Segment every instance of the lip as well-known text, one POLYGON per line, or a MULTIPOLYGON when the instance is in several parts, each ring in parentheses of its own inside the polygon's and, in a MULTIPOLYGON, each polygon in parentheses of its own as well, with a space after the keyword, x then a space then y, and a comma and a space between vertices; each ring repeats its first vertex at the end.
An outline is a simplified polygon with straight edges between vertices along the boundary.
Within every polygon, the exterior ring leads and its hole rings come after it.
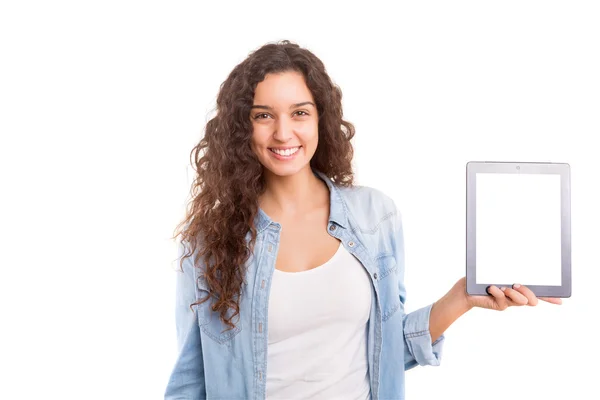
POLYGON ((294 146, 280 147, 268 147, 268 149, 285 150, 289 149, 293 149, 303 147, 299 145, 298 146, 294 146))
POLYGON ((282 161, 287 161, 294 160, 296 157, 300 152, 302 148, 302 146, 295 146, 291 147, 269 147, 269 154, 274 158, 277 160, 282 161), (298 151, 297 151, 293 154, 289 156, 283 156, 273 152, 270 149, 284 150, 287 149, 293 149, 298 147, 298 151))

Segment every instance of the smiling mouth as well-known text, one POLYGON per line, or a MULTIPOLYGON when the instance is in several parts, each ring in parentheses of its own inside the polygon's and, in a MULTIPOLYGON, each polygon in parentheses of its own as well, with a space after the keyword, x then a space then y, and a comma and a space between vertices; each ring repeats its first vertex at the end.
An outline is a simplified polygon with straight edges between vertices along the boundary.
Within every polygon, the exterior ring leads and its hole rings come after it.
POLYGON ((270 151, 280 156, 284 156, 284 157, 293 155, 303 146, 296 146, 298 147, 287 148, 285 149, 269 148, 270 151))

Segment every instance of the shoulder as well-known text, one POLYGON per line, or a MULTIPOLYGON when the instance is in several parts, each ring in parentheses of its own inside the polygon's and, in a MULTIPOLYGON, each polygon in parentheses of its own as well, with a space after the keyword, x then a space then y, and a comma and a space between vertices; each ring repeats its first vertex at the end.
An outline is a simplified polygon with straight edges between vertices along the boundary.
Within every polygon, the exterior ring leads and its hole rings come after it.
POLYGON ((172 269, 174 269, 179 273, 183 273, 184 275, 191 276, 193 275, 194 261, 194 255, 191 251, 191 246, 188 240, 181 240, 177 240, 176 245, 177 250, 176 251, 177 256, 176 261, 176 267, 172 269))
POLYGON ((199 255, 201 252, 203 241, 201 237, 197 233, 193 235, 187 234, 183 234, 183 232, 189 232, 190 223, 188 220, 184 225, 176 240, 176 267, 173 269, 191 279, 195 278, 197 274, 197 269, 204 269, 203 260, 199 255))
POLYGON ((180 238, 180 239, 176 241, 176 252, 177 256, 175 262, 176 266, 173 268, 178 275, 183 279, 195 282, 204 270, 204 263, 202 257, 199 256, 201 243, 197 242, 192 243, 189 239, 180 238))
POLYGON ((367 202, 375 206, 384 207, 388 209, 395 209, 396 207, 392 198, 381 190, 369 186, 355 185, 351 187, 343 187, 339 186, 338 188, 343 196, 349 203, 362 205, 363 203, 367 202))
POLYGON ((391 223, 400 218, 400 213, 393 199, 387 194, 381 190, 367 186, 355 185, 351 187, 339 187, 339 192, 349 213, 360 227, 364 227, 364 229, 375 228, 388 219, 391 223))

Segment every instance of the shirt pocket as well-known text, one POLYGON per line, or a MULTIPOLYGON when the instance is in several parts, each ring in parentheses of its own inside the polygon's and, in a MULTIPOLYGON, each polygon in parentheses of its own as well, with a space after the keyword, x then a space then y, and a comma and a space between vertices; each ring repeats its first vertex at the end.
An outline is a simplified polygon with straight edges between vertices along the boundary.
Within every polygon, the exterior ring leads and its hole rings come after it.
MULTIPOLYGON (((208 337, 220 344, 224 344, 232 340, 242 329, 242 323, 241 318, 235 317, 232 322, 234 322, 236 326, 232 329, 227 330, 228 326, 223 322, 221 321, 219 312, 212 311, 213 299, 209 299, 203 303, 198 305, 197 313, 199 326, 202 332, 208 337)), ((203 299, 208 296, 209 292, 206 280, 202 277, 197 277, 198 300, 203 299)), ((233 311, 229 310, 230 316, 233 311)))
POLYGON ((385 322, 397 315, 399 311, 403 310, 403 304, 401 303, 398 282, 398 267, 396 259, 393 255, 383 255, 376 258, 377 276, 376 280, 378 287, 382 312, 382 320, 385 322))

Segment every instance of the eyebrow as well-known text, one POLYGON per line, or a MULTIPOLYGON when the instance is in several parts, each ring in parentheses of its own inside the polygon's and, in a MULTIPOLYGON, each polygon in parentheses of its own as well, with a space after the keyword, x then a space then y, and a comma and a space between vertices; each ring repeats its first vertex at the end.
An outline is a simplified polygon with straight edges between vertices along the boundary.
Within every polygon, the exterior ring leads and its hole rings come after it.
MULTIPOLYGON (((293 104, 289 107, 290 109, 303 106, 306 105, 311 105, 316 108, 315 104, 309 101, 304 101, 306 102, 302 102, 294 104, 293 104)), ((273 108, 269 106, 265 105, 252 105, 251 109, 256 108, 269 110, 273 110, 273 108)))

